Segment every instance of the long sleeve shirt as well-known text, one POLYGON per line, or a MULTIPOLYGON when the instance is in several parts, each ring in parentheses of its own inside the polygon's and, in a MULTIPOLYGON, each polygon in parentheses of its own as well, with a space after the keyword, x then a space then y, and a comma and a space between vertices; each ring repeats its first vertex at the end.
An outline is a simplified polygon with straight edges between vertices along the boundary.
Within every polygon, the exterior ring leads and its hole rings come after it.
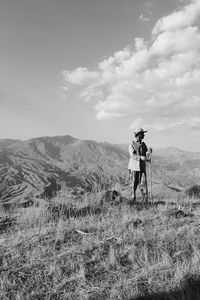
MULTIPOLYGON (((148 149, 146 145, 142 140, 141 144, 139 141, 133 141, 129 144, 129 148, 130 160, 134 159, 135 161, 138 157, 139 156, 145 156, 146 158, 146 154, 148 150, 148 149)), ((146 163, 145 161, 140 159, 140 171, 145 172, 146 168, 146 163)))

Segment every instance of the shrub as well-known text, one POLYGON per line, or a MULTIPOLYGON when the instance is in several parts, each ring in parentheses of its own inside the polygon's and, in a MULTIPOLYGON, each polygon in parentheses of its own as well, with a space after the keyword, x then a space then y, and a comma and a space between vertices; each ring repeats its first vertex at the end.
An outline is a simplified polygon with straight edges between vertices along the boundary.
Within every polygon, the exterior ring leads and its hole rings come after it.
POLYGON ((190 198, 194 197, 195 198, 200 198, 200 185, 193 185, 193 186, 186 190, 186 195, 190 198))

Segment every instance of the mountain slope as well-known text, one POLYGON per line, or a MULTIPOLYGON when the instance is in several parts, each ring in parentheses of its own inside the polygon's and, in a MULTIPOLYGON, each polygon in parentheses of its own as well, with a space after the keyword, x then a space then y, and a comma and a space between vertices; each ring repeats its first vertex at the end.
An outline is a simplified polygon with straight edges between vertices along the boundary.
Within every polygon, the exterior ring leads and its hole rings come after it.
MULTIPOLYGON (((123 185, 128 183, 128 175, 127 168, 129 157, 128 151, 126 145, 114 145, 107 143, 99 143, 94 141, 82 140, 66 135, 67 136, 44 137, 36 138, 25 141, 0 141, 0 145, 4 145, 0 150, 0 189, 1 203, 7 203, 23 201, 33 196, 45 196, 49 197, 55 194, 59 189, 67 190, 76 194, 81 192, 95 190, 109 186, 118 180, 123 185)), ((154 149, 152 159, 152 183, 153 189, 156 194, 161 194, 165 191, 170 191, 177 192, 182 191, 186 188, 199 183, 200 179, 200 153, 195 153, 183 151, 175 148, 166 148, 162 149, 154 149)), ((148 176, 149 174, 149 167, 147 166, 148 176)))
POLYGON ((73 192, 80 192, 86 190, 91 190, 95 187, 108 185, 109 179, 114 177, 120 170, 124 168, 125 163, 128 159, 127 153, 107 143, 99 143, 92 141, 82 141, 69 136, 58 136, 54 137, 45 137, 37 138, 26 141, 20 143, 12 144, 0 151, 0 188, 1 202, 4 203, 19 201, 23 198, 28 198, 33 195, 37 196, 42 195, 50 196, 61 187, 65 189, 73 190, 73 192))
POLYGON ((0 149, 2 149, 14 144, 20 143, 21 141, 17 139, 0 139, 0 149))
POLYGON ((194 184, 199 183, 200 179, 200 153, 191 152, 185 151, 175 148, 170 147, 168 148, 160 149, 156 149, 154 152, 152 164, 153 164, 154 174, 155 178, 158 177, 165 182, 166 185, 177 187, 181 189, 190 186, 194 184))

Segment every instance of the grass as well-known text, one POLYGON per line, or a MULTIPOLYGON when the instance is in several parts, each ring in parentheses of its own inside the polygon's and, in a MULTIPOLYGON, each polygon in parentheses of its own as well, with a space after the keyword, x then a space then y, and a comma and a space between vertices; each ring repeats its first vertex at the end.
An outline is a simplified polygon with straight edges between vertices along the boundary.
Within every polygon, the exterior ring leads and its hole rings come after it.
MULTIPOLYGON (((108 203, 102 203, 100 194, 86 194, 78 199, 73 199, 64 195, 51 200, 50 207, 56 207, 57 214, 55 219, 55 210, 49 209, 49 202, 42 200, 31 207, 16 209, 8 214, 16 216, 16 220, 7 230, 3 230, 0 235, 0 299, 7 300, 17 299, 24 300, 42 299, 46 300, 67 299, 72 300, 85 299, 89 300, 108 299, 118 300, 133 299, 200 299, 199 285, 200 275, 200 208, 195 204, 196 200, 186 199, 182 201, 182 206, 186 212, 191 212, 193 205, 197 206, 190 216, 177 218, 170 212, 175 209, 170 204, 145 207, 138 205, 130 207, 125 202, 116 206, 108 203), (90 206, 90 210, 81 216, 73 217, 66 213, 66 209, 79 209, 90 206)), ((0 215, 4 217, 9 213, 2 211, 0 215)))

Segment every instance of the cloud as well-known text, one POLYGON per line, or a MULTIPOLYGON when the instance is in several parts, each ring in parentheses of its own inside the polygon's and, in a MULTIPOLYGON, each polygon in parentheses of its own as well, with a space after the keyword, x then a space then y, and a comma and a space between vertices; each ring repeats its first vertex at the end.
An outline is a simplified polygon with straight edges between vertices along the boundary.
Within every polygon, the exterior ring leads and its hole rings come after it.
POLYGON ((59 88, 65 92, 66 92, 70 89, 66 86, 62 86, 59 88))
POLYGON ((150 18, 148 17, 144 17, 144 16, 142 13, 139 17, 139 20, 143 22, 149 22, 150 20, 150 18))
POLYGON ((85 85, 92 82, 96 80, 98 76, 98 72, 93 71, 89 71, 87 68, 79 67, 72 71, 63 71, 63 76, 66 82, 77 85, 85 85))
POLYGON ((95 86, 90 85, 88 86, 79 93, 81 94, 79 94, 82 99, 84 99, 84 101, 88 102, 92 100, 94 97, 96 100, 100 100, 104 95, 102 91, 95 86))
POLYGON ((169 31, 174 31, 178 29, 192 25, 196 20, 200 14, 200 1, 196 0, 186 6, 181 10, 173 13, 158 20, 155 25, 153 29, 153 34, 156 35, 160 33, 160 32, 169 31))
POLYGON ((114 117, 120 117, 124 115, 122 113, 114 112, 115 111, 109 112, 105 111, 101 109, 97 114, 97 119, 100 120, 110 119, 114 117))
POLYGON ((153 123, 145 124, 145 128, 157 130, 155 131, 163 131, 167 129, 170 130, 185 128, 184 129, 200 130, 200 119, 199 117, 181 118, 177 120, 173 120, 170 118, 167 117, 165 118, 153 120, 155 121, 153 123))
POLYGON ((200 130, 200 119, 199 117, 181 118, 177 119, 175 118, 173 119, 169 117, 164 117, 162 118, 157 118, 153 120, 150 121, 152 122, 146 122, 141 118, 137 118, 131 122, 130 127, 131 130, 135 130, 137 128, 142 128, 150 130, 159 131, 163 131, 168 130, 172 131, 175 129, 179 130, 183 128, 185 129, 200 130))
POLYGON ((200 45, 200 33, 197 27, 187 27, 189 28, 180 29, 174 32, 168 31, 161 33, 155 40, 151 48, 151 51, 156 55, 166 55, 176 53, 180 53, 184 52, 193 51, 196 49, 199 49, 200 45))
POLYGON ((99 62, 96 70, 90 70, 80 67, 71 71, 63 71, 63 75, 66 83, 81 88, 79 95, 84 101, 90 101, 94 108, 97 119, 102 120, 113 118, 126 117, 133 120, 130 126, 139 127, 146 125, 155 130, 169 130, 176 127, 185 126, 189 128, 199 128, 198 110, 200 109, 200 87, 199 83, 200 73, 200 30, 196 23, 195 23, 200 12, 200 0, 191 2, 180 10, 158 20, 154 27, 150 41, 146 41, 142 38, 137 37, 132 45, 116 52, 112 55, 99 62))
POLYGON ((143 38, 135 38, 135 47, 136 51, 144 50, 146 47, 145 42, 143 38))

